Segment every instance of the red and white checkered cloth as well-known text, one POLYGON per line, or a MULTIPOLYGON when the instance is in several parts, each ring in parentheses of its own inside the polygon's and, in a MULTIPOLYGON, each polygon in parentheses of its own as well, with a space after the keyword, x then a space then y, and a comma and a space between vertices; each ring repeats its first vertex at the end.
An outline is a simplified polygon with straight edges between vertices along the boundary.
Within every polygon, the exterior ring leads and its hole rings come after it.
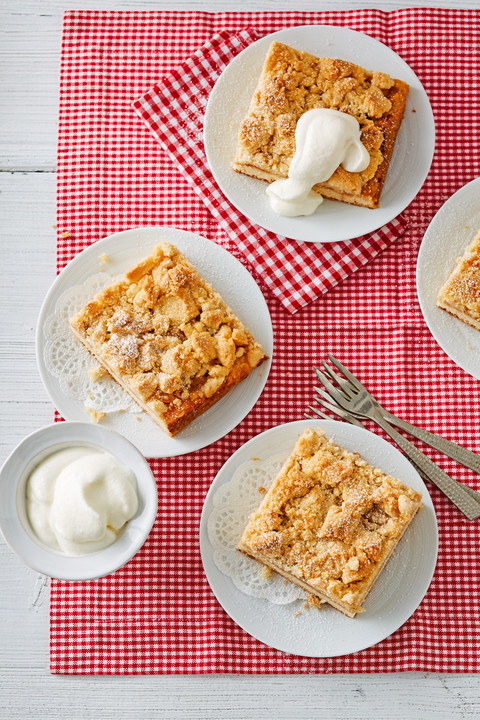
POLYGON ((207 164, 203 140, 203 119, 210 92, 224 69, 236 55, 258 39, 257 33, 250 28, 237 33, 225 31, 216 34, 199 50, 133 104, 136 111, 179 168, 186 180, 203 201, 235 247, 245 258, 253 272, 260 276, 268 288, 290 312, 295 312, 333 287, 372 259, 405 231, 406 221, 400 216, 367 236, 344 242, 320 245, 296 242, 270 232, 251 222, 224 197, 207 164))
MULTIPOLYGON (((203 501, 212 479, 229 456, 248 439, 271 426, 301 418, 312 397, 313 367, 329 350, 347 364, 392 412, 480 451, 480 419, 477 406, 479 383, 446 358, 425 326, 415 295, 415 264, 421 238, 436 210, 457 189, 479 174, 479 129, 472 109, 480 104, 476 49, 480 43, 480 12, 423 8, 393 11, 210 13, 73 11, 66 14, 63 36, 58 167, 58 268, 87 245, 110 233, 141 225, 170 225, 200 233, 224 245, 255 270, 252 248, 245 248, 194 191, 179 166, 139 120, 131 105, 220 31, 237 34, 251 26, 259 36, 289 26, 308 24, 337 24, 368 33, 398 52, 419 76, 429 96, 436 118, 437 150, 427 182, 405 213, 409 230, 373 260, 296 314, 290 312, 305 300, 293 295, 289 309, 277 300, 279 290, 266 291, 274 328, 276 349, 270 377, 258 403, 240 425, 215 444, 187 456, 151 461, 158 483, 161 510, 146 545, 124 568, 105 579, 82 583, 51 582, 51 671, 57 673, 291 673, 423 671, 470 672, 479 671, 480 606, 478 557, 480 522, 468 522, 436 488, 431 488, 440 530, 439 559, 431 587, 416 612, 402 628, 376 646, 346 657, 315 659, 288 655, 262 645, 234 624, 215 600, 203 573, 198 544, 198 528, 203 501)), ((478 489, 479 478, 427 448, 427 452, 451 474, 478 489)))

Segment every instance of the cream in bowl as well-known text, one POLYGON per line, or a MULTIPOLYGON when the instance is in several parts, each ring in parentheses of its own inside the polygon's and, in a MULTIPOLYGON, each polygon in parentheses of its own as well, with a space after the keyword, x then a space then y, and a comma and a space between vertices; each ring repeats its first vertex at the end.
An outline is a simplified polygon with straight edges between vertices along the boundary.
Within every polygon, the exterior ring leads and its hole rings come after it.
POLYGON ((118 433, 88 423, 63 422, 45 427, 29 436, 16 448, 4 464, 0 474, 0 526, 7 542, 26 564, 45 575, 64 580, 87 580, 110 574, 128 562, 144 543, 155 520, 157 508, 157 492, 155 480, 148 463, 138 449, 118 433))
POLYGON ((138 508, 137 484, 134 472, 110 454, 92 446, 64 447, 53 452, 38 464, 27 479, 26 490, 26 510, 29 523, 37 537, 49 547, 68 555, 80 555, 98 551, 115 542, 127 523, 135 514, 138 508))

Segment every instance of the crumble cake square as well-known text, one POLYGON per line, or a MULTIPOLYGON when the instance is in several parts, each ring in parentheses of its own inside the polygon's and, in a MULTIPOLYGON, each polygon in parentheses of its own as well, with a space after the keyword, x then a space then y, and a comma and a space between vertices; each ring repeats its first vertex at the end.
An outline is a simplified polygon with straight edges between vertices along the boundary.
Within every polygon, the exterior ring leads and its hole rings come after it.
POLYGON ((351 453, 327 439, 323 430, 308 428, 301 436, 257 509, 251 516, 237 547, 244 552, 352 618, 362 610, 362 603, 421 505, 421 494, 369 464, 357 453, 351 453))
POLYGON ((177 248, 162 241, 153 250, 151 255, 134 266, 120 279, 95 296, 70 322, 73 332, 98 361, 152 418, 161 427, 172 437, 225 395, 267 358, 260 345, 220 296, 177 248))
POLYGON ((455 267, 445 283, 440 290, 437 299, 437 306, 480 331, 480 231, 467 247, 461 257, 457 258, 455 267))
POLYGON ((370 72, 354 64, 341 59, 319 58, 281 43, 273 42, 266 57, 261 75, 246 117, 241 125, 236 154, 231 166, 238 172, 270 182, 286 177, 295 151, 295 133, 297 122, 304 112, 317 108, 329 108, 344 112, 355 117, 360 125, 362 142, 370 154, 370 163, 363 172, 348 172, 340 166, 326 182, 316 184, 313 189, 322 196, 348 203, 373 208, 377 208, 403 115, 409 88, 408 84, 381 72, 370 72))

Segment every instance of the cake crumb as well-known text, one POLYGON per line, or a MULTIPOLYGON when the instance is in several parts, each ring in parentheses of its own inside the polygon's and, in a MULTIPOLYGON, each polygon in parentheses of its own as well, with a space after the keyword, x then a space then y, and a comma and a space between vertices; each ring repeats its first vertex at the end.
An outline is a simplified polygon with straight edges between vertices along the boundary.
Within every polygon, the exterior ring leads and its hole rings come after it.
POLYGON ((297 612, 294 612, 293 616, 296 617, 301 616, 302 613, 299 611, 295 611, 297 612))
POLYGON ((100 272, 104 272, 105 268, 105 264, 109 261, 109 256, 105 253, 103 253, 98 256, 98 258, 100 262, 99 270, 100 272))
POLYGON ((270 578, 272 574, 272 570, 271 568, 267 566, 263 566, 261 572, 261 578, 265 580, 270 578))
POLYGON ((64 232, 62 232, 61 235, 62 238, 66 238, 70 237, 70 232, 66 231, 64 232))
POLYGON ((91 417, 92 422, 97 423, 101 422, 101 420, 105 417, 106 413, 97 411, 96 410, 92 408, 86 407, 85 409, 86 413, 91 417))
POLYGON ((258 489, 258 491, 261 495, 262 494, 266 493, 266 489, 262 486, 261 485, 258 489))
POLYGON ((107 370, 103 367, 99 365, 99 366, 92 367, 88 369, 88 374, 90 379, 95 382, 99 381, 110 375, 107 370))
POLYGON ((307 599, 307 605, 311 607, 314 607, 318 609, 323 605, 325 604, 325 601, 321 600, 319 597, 312 594, 308 594, 307 599))

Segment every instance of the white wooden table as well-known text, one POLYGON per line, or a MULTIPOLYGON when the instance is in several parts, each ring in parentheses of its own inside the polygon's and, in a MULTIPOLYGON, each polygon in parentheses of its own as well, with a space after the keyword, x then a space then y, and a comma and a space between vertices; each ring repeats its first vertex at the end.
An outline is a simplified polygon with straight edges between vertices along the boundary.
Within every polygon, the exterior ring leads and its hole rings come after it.
MULTIPOLYGON (((216 676, 88 677, 50 676, 48 666, 48 587, 40 576, 23 566, 0 537, 0 718, 134 718, 431 718, 448 720, 480 717, 480 688, 477 676, 413 673, 386 675, 279 676, 216 676)), ((220 11, 224 10, 341 9, 373 5, 369 2, 354 2, 305 0, 297 5, 289 0, 152 0, 123 2, 84 0, 67 5, 64 0, 0 0, 1 107, 0 126, 1 298, 0 463, 25 435, 53 421, 53 407, 43 388, 36 367, 34 338, 37 315, 43 298, 55 275, 55 171, 58 80, 62 15, 65 10, 78 7, 86 9, 154 10, 169 9, 220 11)), ((423 5, 480 8, 480 2, 424 2, 398 3, 385 0, 374 5, 386 9, 423 5)))

